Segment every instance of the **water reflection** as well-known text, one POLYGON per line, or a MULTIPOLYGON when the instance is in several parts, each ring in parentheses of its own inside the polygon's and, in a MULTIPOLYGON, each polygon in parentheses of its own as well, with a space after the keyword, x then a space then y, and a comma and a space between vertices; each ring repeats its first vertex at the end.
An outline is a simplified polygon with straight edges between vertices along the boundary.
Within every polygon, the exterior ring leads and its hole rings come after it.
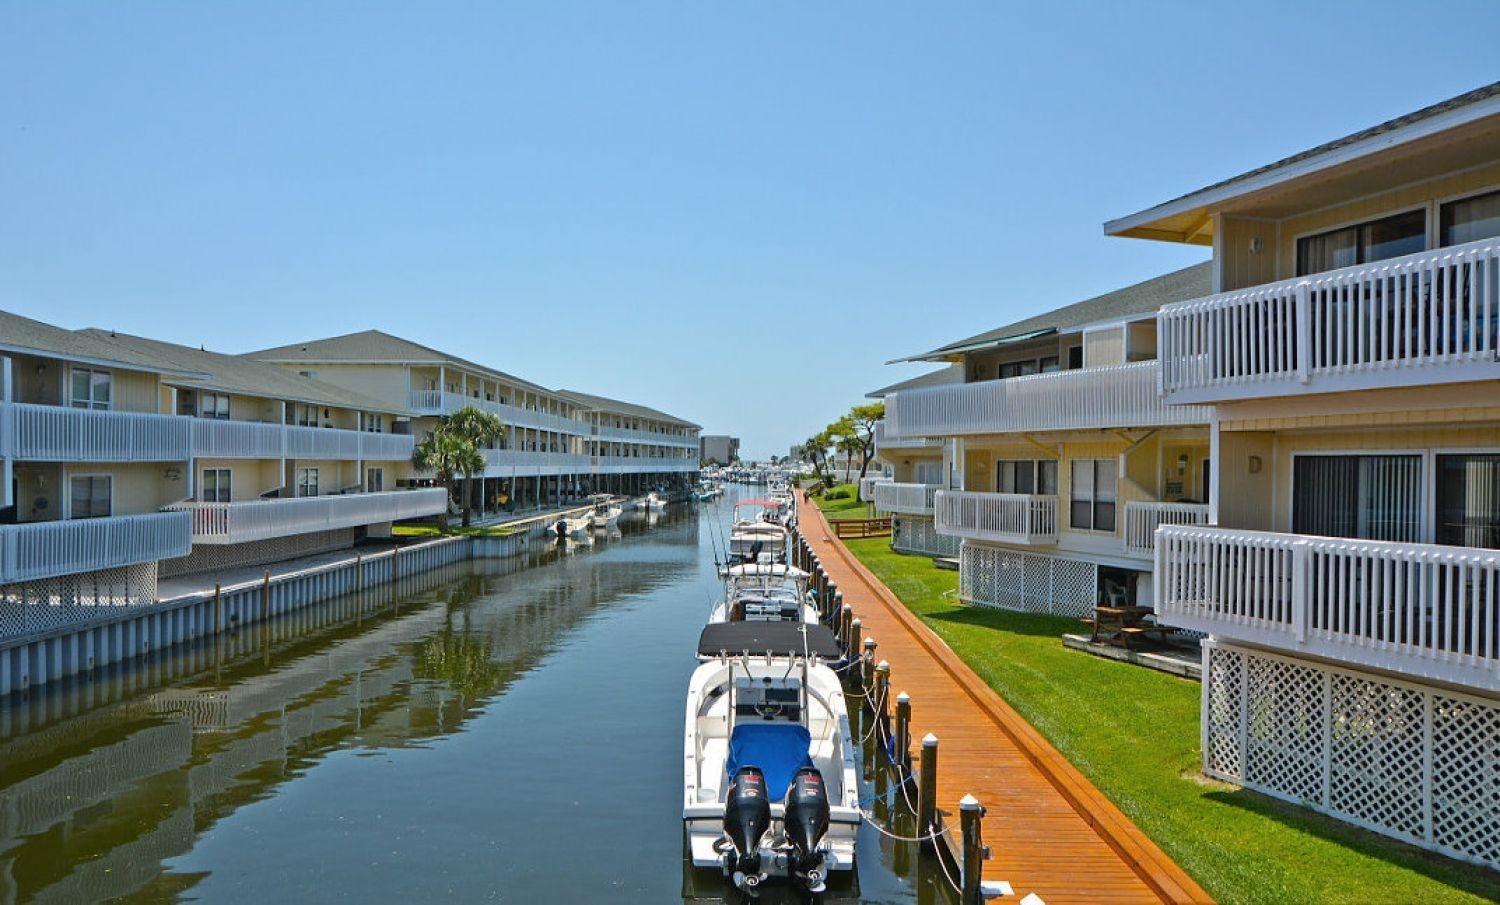
MULTIPOLYGON (((681 507, 661 515, 625 517, 616 531, 580 542, 549 542, 525 558, 460 565, 314 608, 234 634, 14 699, 0 711, 0 901, 190 900, 269 901, 433 899, 564 902, 603 898, 624 902, 738 902, 719 879, 670 869, 683 863, 680 814, 681 703, 694 640, 717 584, 710 555, 724 520, 714 509, 681 507)), ((871 832, 861 843, 863 901, 935 901, 898 875, 910 873, 911 853, 871 832)))

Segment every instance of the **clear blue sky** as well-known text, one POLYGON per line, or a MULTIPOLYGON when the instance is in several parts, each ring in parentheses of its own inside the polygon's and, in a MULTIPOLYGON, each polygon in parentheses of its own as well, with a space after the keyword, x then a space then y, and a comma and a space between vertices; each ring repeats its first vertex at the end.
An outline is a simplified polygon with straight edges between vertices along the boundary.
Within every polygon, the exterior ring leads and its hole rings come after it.
POLYGON ((541 3, 0 3, 0 307, 70 327, 103 326, 233 352, 376 326, 536 380, 648 403, 742 437, 747 455, 782 453, 870 390, 921 371, 880 362, 1204 259, 1202 250, 1102 236, 1101 222, 1499 78, 1500 3, 782 3, 541 3))

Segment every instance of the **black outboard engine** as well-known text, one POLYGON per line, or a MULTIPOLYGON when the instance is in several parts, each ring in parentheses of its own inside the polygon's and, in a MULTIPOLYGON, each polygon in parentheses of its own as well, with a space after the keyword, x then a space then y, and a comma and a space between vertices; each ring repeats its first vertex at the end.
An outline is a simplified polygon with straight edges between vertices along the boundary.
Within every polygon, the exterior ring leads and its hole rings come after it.
POLYGON ((736 887, 753 889, 759 884, 761 877, 760 843, 771 824, 771 810, 763 772, 755 766, 745 766, 736 773, 729 787, 724 819, 724 831, 734 851, 725 855, 726 868, 733 878, 736 887))
POLYGON ((784 805, 784 828, 786 839, 791 847, 789 866, 791 873, 805 881, 810 892, 823 892, 827 875, 823 868, 823 853, 818 847, 830 826, 830 805, 823 777, 815 767, 805 766, 797 772, 788 788, 784 805))

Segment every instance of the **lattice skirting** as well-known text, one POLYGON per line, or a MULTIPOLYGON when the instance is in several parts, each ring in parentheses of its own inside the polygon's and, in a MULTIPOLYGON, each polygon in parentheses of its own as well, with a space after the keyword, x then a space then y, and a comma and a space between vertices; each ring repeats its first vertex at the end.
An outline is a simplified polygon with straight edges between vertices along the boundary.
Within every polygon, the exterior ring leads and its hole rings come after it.
POLYGON ((961 538, 941 534, 936 531, 931 517, 896 514, 893 518, 892 548, 898 552, 939 557, 957 557, 960 551, 961 538))
POLYGON ((189 555, 160 563, 163 578, 270 563, 347 548, 355 544, 357 529, 348 528, 302 534, 234 544, 212 545, 196 545, 189 555))
POLYGON ((960 556, 960 595, 966 602, 1013 610, 1073 616, 1091 615, 1098 599, 1098 569, 1093 563, 975 544, 965 541, 960 556))
POLYGON ((1500 869, 1500 701, 1210 641, 1206 642, 1202 708, 1204 768, 1208 774, 1310 807, 1354 824, 1461 859, 1500 869))
POLYGON ((37 634, 119 612, 118 608, 154 604, 157 596, 157 563, 144 564, 95 571, 9 585, 0 586, 0 639, 37 634))

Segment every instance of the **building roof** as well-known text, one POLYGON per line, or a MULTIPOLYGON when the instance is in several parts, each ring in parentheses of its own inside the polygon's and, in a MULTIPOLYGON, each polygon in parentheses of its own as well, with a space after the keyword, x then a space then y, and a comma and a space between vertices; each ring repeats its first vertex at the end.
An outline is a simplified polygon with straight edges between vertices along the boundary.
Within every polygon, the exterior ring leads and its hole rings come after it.
POLYGON ((560 389, 552 392, 567 398, 588 409, 657 420, 695 429, 701 429, 700 425, 652 408, 628 402, 571 390, 560 389))
POLYGON ((128 370, 201 377, 206 375, 192 369, 177 368, 150 355, 115 346, 85 333, 66 329, 0 310, 0 350, 24 354, 33 354, 128 370))
POLYGON ((451 365, 517 384, 538 393, 553 393, 546 388, 515 376, 376 329, 372 329, 343 335, 296 343, 245 353, 243 357, 288 364, 412 364, 437 366, 451 365))
POLYGON ((295 373, 277 365, 240 356, 198 349, 173 343, 93 328, 77 332, 126 353, 156 361, 190 376, 168 377, 169 383, 197 388, 297 402, 384 413, 403 413, 403 409, 365 395, 295 373))
POLYGON ((1212 294, 1212 262, 1203 262, 1107 293, 953 342, 933 350, 896 361, 945 360, 968 351, 1042 336, 1095 323, 1107 322, 1155 312, 1164 304, 1205 296, 1212 294))
POLYGON ((1325 143, 1156 205, 1146 210, 1107 222, 1104 229, 1107 234, 1123 233, 1162 218, 1261 187, 1260 183, 1300 175, 1303 171, 1341 162, 1347 156, 1383 150, 1413 138, 1500 113, 1500 82, 1495 82, 1325 143))
POLYGON ((956 363, 867 393, 865 398, 876 399, 883 399, 892 394, 902 391, 927 387, 945 385, 963 382, 963 368, 961 364, 956 363))

